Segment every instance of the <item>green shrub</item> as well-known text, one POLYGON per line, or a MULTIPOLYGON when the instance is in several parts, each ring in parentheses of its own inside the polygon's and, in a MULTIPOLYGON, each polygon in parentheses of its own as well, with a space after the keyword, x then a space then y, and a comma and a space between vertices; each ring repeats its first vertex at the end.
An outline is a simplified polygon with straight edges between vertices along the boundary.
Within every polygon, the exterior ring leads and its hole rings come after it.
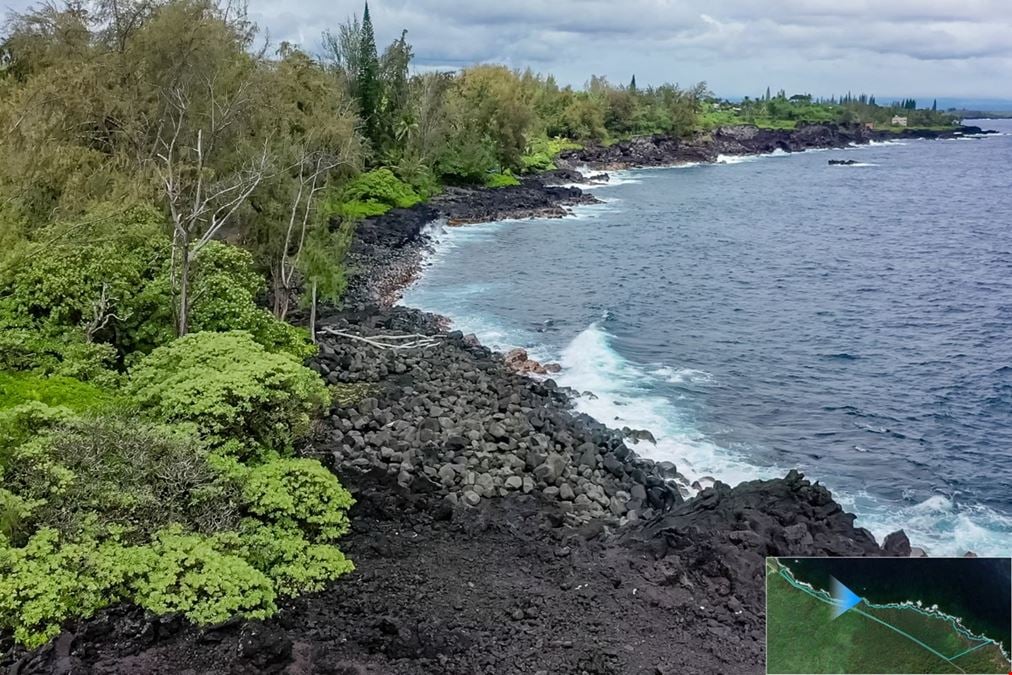
POLYGON ((527 153, 521 157, 522 169, 524 173, 535 173, 553 170, 557 168, 554 159, 561 152, 568 149, 579 149, 583 145, 564 138, 550 138, 540 137, 531 142, 527 153))
POLYGON ((126 547, 114 540, 99 544, 93 541, 61 544, 59 533, 49 528, 35 534, 24 548, 15 548, 5 545, 0 536, 0 627, 12 630, 16 640, 30 648, 40 646, 59 633, 61 623, 73 617, 88 617, 102 607, 125 598, 128 582, 151 560, 144 550, 126 547))
POLYGON ((212 539, 198 535, 186 534, 175 528, 161 533, 156 542, 149 547, 148 566, 131 585, 134 593, 133 602, 157 614, 181 613, 196 624, 209 624, 220 623, 239 613, 252 618, 266 618, 276 611, 275 601, 276 595, 271 580, 240 557, 222 552, 215 547, 212 539))
POLYGON ((437 168, 440 174, 455 182, 474 183, 482 183, 488 174, 497 170, 499 163, 496 158, 495 144, 488 137, 470 134, 462 131, 460 135, 445 145, 437 163, 437 168))
POLYGON ((290 448, 294 441, 309 434, 313 417, 330 403, 325 385, 316 374, 287 354, 267 352, 247 331, 233 331, 221 333, 193 333, 155 350, 131 370, 128 390, 143 409, 168 422, 191 422, 196 424, 201 434, 211 443, 223 443, 230 438, 279 449, 290 448))
MULTIPOLYGON (((114 370, 117 350, 112 345, 101 343, 90 343, 86 341, 83 332, 76 328, 64 328, 55 333, 43 333, 43 329, 5 326, 0 318, 0 370, 32 372, 41 375, 58 375, 95 382, 104 386, 114 385, 117 381, 117 375, 114 370)), ((50 325, 44 330, 55 330, 50 325)))
POLYGON ((6 453, 24 442, 73 417, 73 413, 65 407, 53 407, 37 401, 30 401, 13 407, 0 410, 0 478, 4 467, 6 453))
POLYGON ((346 219, 358 219, 381 215, 393 208, 407 208, 422 201, 422 197, 407 183, 401 180, 388 168, 381 168, 361 174, 331 194, 324 202, 322 209, 324 216, 336 215, 346 219))
POLYGON ((117 401, 112 393, 93 384, 62 376, 54 376, 46 377, 23 372, 16 373, 0 371, 0 410, 15 407, 25 403, 34 401, 50 406, 61 406, 77 412, 96 411, 108 408, 117 401))
POLYGON ((486 187, 493 188, 500 188, 520 185, 520 181, 509 172, 503 173, 495 173, 487 176, 484 183, 486 187))
POLYGON ((211 242, 200 252, 195 264, 192 290, 195 300, 192 307, 191 328, 192 332, 242 330, 248 331, 258 343, 273 352, 287 352, 302 360, 315 353, 315 347, 309 340, 306 332, 274 317, 272 313, 258 306, 257 298, 263 291, 263 278, 256 272, 252 255, 244 249, 219 242, 211 242))
POLYGON ((181 613, 196 624, 220 623, 239 613, 254 618, 264 618, 276 611, 274 589, 271 580, 240 557, 220 550, 208 536, 183 533, 178 527, 160 532, 154 543, 142 546, 126 546, 114 537, 102 541, 91 538, 75 541, 62 538, 56 530, 44 529, 35 534, 23 548, 11 547, 0 538, 0 628, 12 630, 16 640, 28 647, 40 646, 59 633, 61 624, 71 618, 86 618, 102 607, 127 599, 157 614, 181 613))
MULTIPOLYGON (((76 221, 52 224, 36 233, 37 242, 25 242, 5 255, 0 268, 0 328, 36 331, 41 338, 26 341, 22 354, 38 356, 35 361, 15 367, 6 356, 4 367, 42 369, 46 372, 59 372, 49 366, 54 357, 57 362, 72 361, 81 354, 64 356, 62 346, 112 344, 112 354, 129 352, 130 330, 144 319, 137 304, 138 296, 169 259, 169 242, 163 233, 164 219, 158 209, 148 206, 107 205, 98 207, 76 221)), ((76 376, 81 373, 61 372, 76 376)))
POLYGON ((224 533, 216 538, 225 548, 233 552, 270 577, 278 594, 286 596, 322 590, 327 583, 353 570, 354 566, 337 547, 329 544, 315 544, 308 541, 300 530, 278 525, 266 525, 251 518, 244 523, 239 533, 224 533))
POLYGON ((21 495, 38 501, 32 515, 40 526, 56 528, 70 537, 97 527, 99 533, 115 529, 125 536, 144 542, 152 532, 178 522, 200 532, 215 532, 235 526, 238 521, 238 488, 207 461, 206 451, 187 430, 116 417, 92 418, 85 417, 68 422, 17 450, 9 464, 7 483, 16 487, 21 495))
POLYGON ((297 529, 306 533, 315 541, 334 541, 347 532, 349 523, 346 512, 355 501, 340 484, 335 475, 315 460, 302 458, 275 459, 252 469, 245 479, 242 490, 244 500, 250 512, 265 520, 290 529, 297 529))
POLYGON ((39 506, 41 502, 26 500, 4 488, 0 488, 0 541, 13 542, 21 540, 29 533, 30 527, 29 520, 33 513, 39 506))

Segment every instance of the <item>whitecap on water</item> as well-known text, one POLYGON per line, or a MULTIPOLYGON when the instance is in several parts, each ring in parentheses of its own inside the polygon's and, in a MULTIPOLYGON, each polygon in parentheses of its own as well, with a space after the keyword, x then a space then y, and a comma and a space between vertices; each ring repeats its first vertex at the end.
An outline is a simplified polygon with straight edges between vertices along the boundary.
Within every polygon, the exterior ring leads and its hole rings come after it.
POLYGON ((870 530, 880 543, 888 533, 903 529, 913 545, 922 548, 931 556, 959 556, 971 551, 979 555, 1009 555, 1009 543, 1012 539, 1012 519, 981 504, 964 505, 953 499, 942 495, 934 495, 919 502, 893 502, 881 500, 863 491, 852 494, 834 490, 834 496, 844 508, 857 514, 856 525, 870 530))
POLYGON ((760 157, 757 155, 725 155, 721 154, 717 156, 716 163, 719 164, 737 164, 751 162, 756 160, 760 157))
MULTIPOLYGON (((658 444, 640 443, 634 446, 638 454, 657 461, 673 461, 683 475, 691 479, 711 475, 731 484, 762 477, 772 477, 786 472, 774 467, 757 468, 729 449, 721 448, 698 432, 685 414, 669 399, 651 390, 656 381, 652 373, 628 361, 612 348, 609 335, 598 323, 594 323, 578 335, 563 349, 559 359, 563 369, 556 378, 559 383, 581 392, 590 391, 597 397, 580 397, 576 402, 577 409, 610 426, 650 430, 658 444)), ((707 375, 700 370, 690 372, 707 375)))
POLYGON ((665 381, 674 384, 701 383, 712 383, 713 379, 712 375, 704 371, 690 368, 685 368, 677 369, 667 366, 662 366, 652 371, 652 374, 659 377, 665 381))

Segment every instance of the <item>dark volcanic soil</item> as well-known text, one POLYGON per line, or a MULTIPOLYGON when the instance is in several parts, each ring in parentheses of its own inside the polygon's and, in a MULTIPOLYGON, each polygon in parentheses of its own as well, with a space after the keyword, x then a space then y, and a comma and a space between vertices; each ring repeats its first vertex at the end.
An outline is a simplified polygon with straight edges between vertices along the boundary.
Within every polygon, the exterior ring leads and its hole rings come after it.
MULTIPOLYGON (((51 645, 27 654, 0 636, 0 666, 12 673, 454 673, 651 673, 760 673, 764 663, 764 557, 768 555, 880 555, 886 552, 835 503, 828 492, 793 472, 783 479, 729 487, 719 483, 694 497, 674 465, 639 459, 635 445, 651 441, 642 432, 612 430, 570 410, 574 392, 512 373, 503 358, 458 333, 448 333, 440 317, 388 305, 418 270, 427 239, 423 228, 436 217, 458 222, 563 213, 565 205, 591 199, 577 189, 547 186, 575 178, 564 171, 501 190, 454 190, 429 205, 393 212, 360 225, 351 258, 357 269, 344 310, 321 321, 327 330, 362 336, 424 334, 426 346, 396 351, 329 334, 311 363, 331 384, 365 386, 369 393, 353 406, 335 407, 314 444, 303 451, 328 462, 359 500, 352 512, 353 531, 341 544, 358 568, 323 592, 283 603, 278 616, 265 622, 240 621, 200 630, 179 619, 147 617, 137 608, 118 607, 72 625, 51 645)), ((886 540, 890 553, 909 553, 905 536, 886 540)))

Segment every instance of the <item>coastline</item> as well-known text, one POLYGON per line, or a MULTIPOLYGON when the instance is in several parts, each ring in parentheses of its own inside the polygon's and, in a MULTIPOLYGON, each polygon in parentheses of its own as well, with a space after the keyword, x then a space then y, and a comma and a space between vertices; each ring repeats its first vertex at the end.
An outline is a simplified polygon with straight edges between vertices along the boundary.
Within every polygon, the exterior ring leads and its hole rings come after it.
POLYGON ((355 269, 343 309, 321 316, 321 351, 309 364, 348 398, 324 423, 309 453, 329 463, 357 498, 345 549, 359 570, 321 593, 283 603, 278 617, 264 621, 238 621, 200 630, 178 619, 149 618, 136 608, 114 608, 73 626, 51 646, 21 657, 15 672, 49 672, 72 666, 84 672, 175 672, 181 663, 198 670, 246 672, 469 673, 491 668, 496 672, 668 673, 763 672, 764 621, 763 575, 765 555, 911 555, 909 543, 901 531, 879 543, 819 485, 791 470, 786 477, 731 486, 718 482, 686 500, 676 465, 639 458, 635 448, 650 441, 634 430, 615 430, 573 410, 572 394, 552 381, 518 374, 496 353, 448 327, 444 317, 394 305, 402 291, 421 271, 432 221, 472 222, 565 215, 567 207, 594 199, 579 189, 559 186, 584 180, 569 167, 503 189, 455 188, 429 203, 362 222, 349 258, 355 269), (418 335, 416 350, 377 347, 384 337, 418 335))

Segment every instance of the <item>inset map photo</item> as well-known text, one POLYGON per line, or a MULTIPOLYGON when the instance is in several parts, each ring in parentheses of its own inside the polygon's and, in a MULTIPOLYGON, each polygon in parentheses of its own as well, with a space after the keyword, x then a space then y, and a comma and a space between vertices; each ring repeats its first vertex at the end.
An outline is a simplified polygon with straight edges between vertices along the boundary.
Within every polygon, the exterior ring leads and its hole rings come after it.
POLYGON ((1003 674, 1012 672, 1012 558, 766 558, 767 619, 767 672, 771 674, 926 674, 930 673, 1003 674))

